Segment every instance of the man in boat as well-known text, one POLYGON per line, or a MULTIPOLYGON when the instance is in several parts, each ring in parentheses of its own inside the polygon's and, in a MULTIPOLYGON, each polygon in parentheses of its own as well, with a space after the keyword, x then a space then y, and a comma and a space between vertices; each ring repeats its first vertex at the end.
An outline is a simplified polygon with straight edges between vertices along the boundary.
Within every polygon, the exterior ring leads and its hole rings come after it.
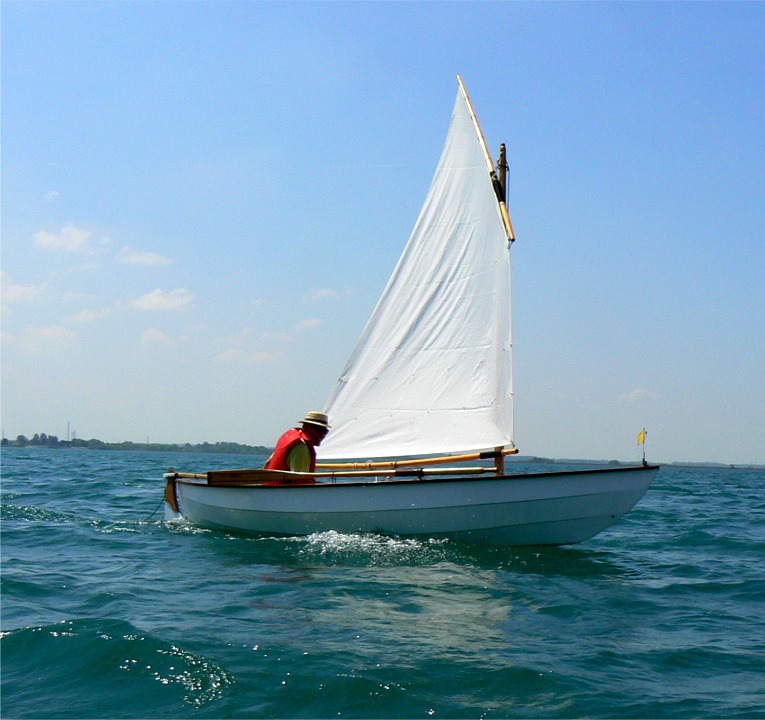
MULTIPOLYGON (((294 427, 284 433, 279 439, 274 451, 264 465, 265 469, 310 473, 316 472, 316 448, 322 441, 329 431, 328 418, 326 414, 316 411, 310 411, 305 416, 300 427, 294 427)), ((314 482, 313 478, 300 479, 300 482, 314 482)))

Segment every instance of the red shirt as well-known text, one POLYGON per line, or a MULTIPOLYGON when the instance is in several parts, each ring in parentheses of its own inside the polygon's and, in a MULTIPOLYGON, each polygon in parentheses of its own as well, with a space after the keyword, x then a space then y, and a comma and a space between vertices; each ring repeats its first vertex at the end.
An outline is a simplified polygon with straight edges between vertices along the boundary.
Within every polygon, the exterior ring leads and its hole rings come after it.
POLYGON ((315 472, 316 468, 316 452, 314 446, 305 432, 300 428, 291 428, 280 437, 273 453, 266 464, 267 469, 274 470, 284 470, 288 471, 293 469, 289 466, 288 458, 290 451, 299 443, 304 443, 307 447, 310 453, 310 464, 308 472, 315 472))

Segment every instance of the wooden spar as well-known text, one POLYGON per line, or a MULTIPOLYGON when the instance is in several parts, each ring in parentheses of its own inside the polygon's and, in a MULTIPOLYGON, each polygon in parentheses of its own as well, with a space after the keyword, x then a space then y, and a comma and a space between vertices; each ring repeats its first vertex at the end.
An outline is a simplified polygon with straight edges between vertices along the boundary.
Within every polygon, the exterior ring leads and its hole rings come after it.
POLYGON ((459 86, 467 105, 480 142, 484 151, 484 155, 488 170, 490 174, 494 171, 494 165, 490 154, 482 131, 472 104, 464 84, 460 75, 457 75, 459 86))
MULTIPOLYGON (((471 101, 460 75, 457 75, 458 84, 468 107, 473 123, 483 150, 489 174, 493 182, 496 177, 496 171, 483 134, 471 101)), ((498 201, 500 212, 509 242, 514 242, 515 238, 514 232, 507 207, 505 199, 498 196, 498 201)))
POLYGON ((377 469, 407 467, 433 465, 454 462, 470 461, 491 458, 498 458, 519 453, 516 447, 510 448, 500 448, 492 451, 424 458, 416 458, 405 460, 355 462, 343 463, 317 463, 316 467, 324 469, 377 469))

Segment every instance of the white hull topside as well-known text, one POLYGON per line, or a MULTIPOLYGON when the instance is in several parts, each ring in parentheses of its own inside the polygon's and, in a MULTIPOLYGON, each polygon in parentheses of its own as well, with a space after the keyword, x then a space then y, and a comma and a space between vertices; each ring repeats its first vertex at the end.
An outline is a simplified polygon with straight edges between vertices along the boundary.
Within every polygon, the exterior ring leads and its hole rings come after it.
MULTIPOLYGON (((452 537, 463 541, 497 545, 557 545, 581 542, 604 530, 632 509, 649 488, 659 468, 654 465, 526 474, 475 479, 463 478, 395 480, 281 486, 249 485, 225 487, 168 476, 182 517, 199 526, 253 534, 295 536, 333 530, 342 533, 373 532, 389 535, 452 537)), ((178 517, 169 507, 167 517, 178 517)))

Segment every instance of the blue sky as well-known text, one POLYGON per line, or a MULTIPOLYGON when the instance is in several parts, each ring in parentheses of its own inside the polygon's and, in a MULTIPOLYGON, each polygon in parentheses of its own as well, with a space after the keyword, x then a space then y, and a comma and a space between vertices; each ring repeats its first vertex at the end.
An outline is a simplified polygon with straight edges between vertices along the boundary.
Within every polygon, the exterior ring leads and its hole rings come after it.
POLYGON ((765 3, 512 3, 2 2, 2 12, 2 424, 6 437, 43 432, 65 437, 68 424, 82 438, 167 442, 233 441, 269 445, 307 410, 322 407, 411 231, 439 158, 457 88, 455 74, 462 74, 492 150, 507 142, 510 167, 510 210, 518 239, 513 248, 516 441, 523 455, 637 460, 636 432, 646 425, 649 459, 765 463, 765 3))

